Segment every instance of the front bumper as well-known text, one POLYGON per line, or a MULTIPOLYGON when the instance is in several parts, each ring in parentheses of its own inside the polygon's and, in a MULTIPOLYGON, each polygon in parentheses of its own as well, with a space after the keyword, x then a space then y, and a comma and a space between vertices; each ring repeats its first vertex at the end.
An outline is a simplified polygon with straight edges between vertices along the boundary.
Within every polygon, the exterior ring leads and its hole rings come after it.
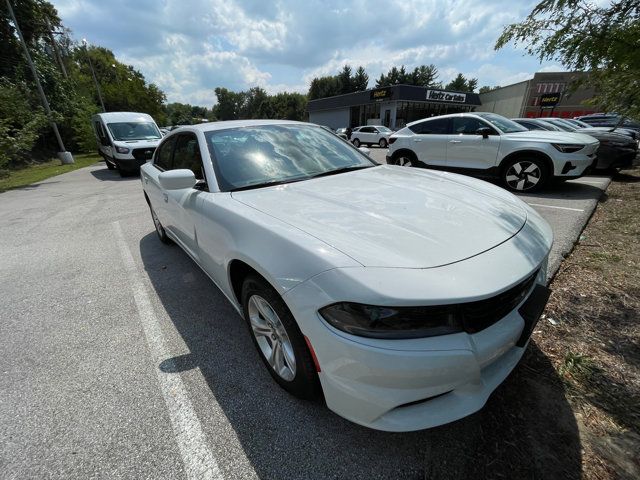
POLYGON ((429 292, 433 304, 475 300, 492 296, 505 290, 504 283, 509 282, 507 289, 540 268, 533 290, 546 283, 546 265, 549 245, 531 235, 517 236, 483 254, 461 262, 431 269, 348 268, 331 270, 312 278, 285 293, 283 297, 313 348, 320 366, 319 376, 328 408, 354 423, 384 431, 410 431, 433 427, 457 420, 482 408, 489 396, 508 375, 521 358, 537 316, 524 311, 523 307, 532 294, 507 315, 486 329, 474 334, 460 333, 435 337, 400 340, 385 340, 357 337, 336 329, 324 321, 318 313, 319 307, 338 301, 350 300, 379 305, 385 291, 393 300, 385 299, 384 304, 400 301, 404 304, 419 304, 419 296, 429 292), (522 241, 532 242, 524 252, 522 241), (357 298, 345 298, 345 290, 357 298), (462 293, 465 299, 453 297, 462 293))

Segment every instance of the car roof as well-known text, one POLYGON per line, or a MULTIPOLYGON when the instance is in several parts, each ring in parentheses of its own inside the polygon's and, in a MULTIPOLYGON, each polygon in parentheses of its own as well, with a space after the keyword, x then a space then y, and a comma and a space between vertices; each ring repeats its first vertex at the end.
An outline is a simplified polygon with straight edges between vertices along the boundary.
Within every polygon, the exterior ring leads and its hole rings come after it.
POLYGON ((271 120, 249 119, 247 120, 235 120, 211 122, 188 126, 190 129, 204 132, 235 128, 271 125, 305 125, 322 126, 311 123, 285 120, 271 120))
POLYGON ((145 121, 153 121, 153 118, 149 114, 137 112, 104 112, 93 115, 95 117, 100 118, 105 121, 116 122, 145 121))

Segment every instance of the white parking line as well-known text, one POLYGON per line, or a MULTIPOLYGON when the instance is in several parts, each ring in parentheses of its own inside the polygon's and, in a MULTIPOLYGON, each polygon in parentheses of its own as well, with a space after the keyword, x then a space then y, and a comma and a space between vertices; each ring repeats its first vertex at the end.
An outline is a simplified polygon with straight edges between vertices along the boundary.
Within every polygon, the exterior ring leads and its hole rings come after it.
POLYGON ((581 180, 575 180, 571 182, 573 183, 577 183, 586 184, 595 185, 603 187, 606 185, 606 181, 593 181, 585 180, 579 179, 581 180))
POLYGON ((583 212, 584 210, 585 209, 581 209, 568 207, 555 206, 542 204, 529 203, 530 206, 538 207, 555 209, 566 210, 570 211, 583 212))
POLYGON ((183 461, 185 471, 188 479, 197 479, 218 480, 223 478, 201 426, 181 378, 178 373, 168 374, 161 372, 157 365, 170 357, 161 329, 154 312, 153 307, 143 283, 139 276, 133 257, 125 241, 120 224, 116 220, 113 224, 113 228, 133 293, 136 306, 150 352, 154 361, 159 385, 166 404, 176 439, 183 461))

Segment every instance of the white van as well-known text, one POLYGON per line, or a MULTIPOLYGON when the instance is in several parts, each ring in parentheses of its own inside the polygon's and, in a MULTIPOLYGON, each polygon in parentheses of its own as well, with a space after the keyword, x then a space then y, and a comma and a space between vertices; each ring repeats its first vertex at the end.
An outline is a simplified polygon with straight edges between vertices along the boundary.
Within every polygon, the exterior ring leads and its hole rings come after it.
POLYGON ((96 114, 92 118, 92 125, 98 144, 98 152, 104 159, 109 170, 117 168, 122 176, 139 172, 139 167, 152 157, 156 147, 163 136, 153 119, 149 114, 130 112, 109 112, 96 114))

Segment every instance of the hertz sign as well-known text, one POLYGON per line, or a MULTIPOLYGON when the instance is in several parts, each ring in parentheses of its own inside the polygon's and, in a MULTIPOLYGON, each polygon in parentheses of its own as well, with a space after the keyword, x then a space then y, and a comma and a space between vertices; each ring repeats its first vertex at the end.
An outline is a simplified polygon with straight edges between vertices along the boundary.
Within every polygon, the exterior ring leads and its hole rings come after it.
POLYGON ((554 107, 559 103, 561 95, 560 93, 555 93, 553 94, 549 94, 541 95, 540 98, 540 104, 539 102, 540 107, 554 107))
POLYGON ((381 101, 388 98, 391 98, 393 93, 391 89, 389 88, 381 88, 383 89, 378 89, 370 91, 370 100, 381 101))
POLYGON ((466 94, 462 93, 442 91, 438 90, 427 90, 426 95, 426 100, 430 100, 461 103, 466 103, 466 94))

